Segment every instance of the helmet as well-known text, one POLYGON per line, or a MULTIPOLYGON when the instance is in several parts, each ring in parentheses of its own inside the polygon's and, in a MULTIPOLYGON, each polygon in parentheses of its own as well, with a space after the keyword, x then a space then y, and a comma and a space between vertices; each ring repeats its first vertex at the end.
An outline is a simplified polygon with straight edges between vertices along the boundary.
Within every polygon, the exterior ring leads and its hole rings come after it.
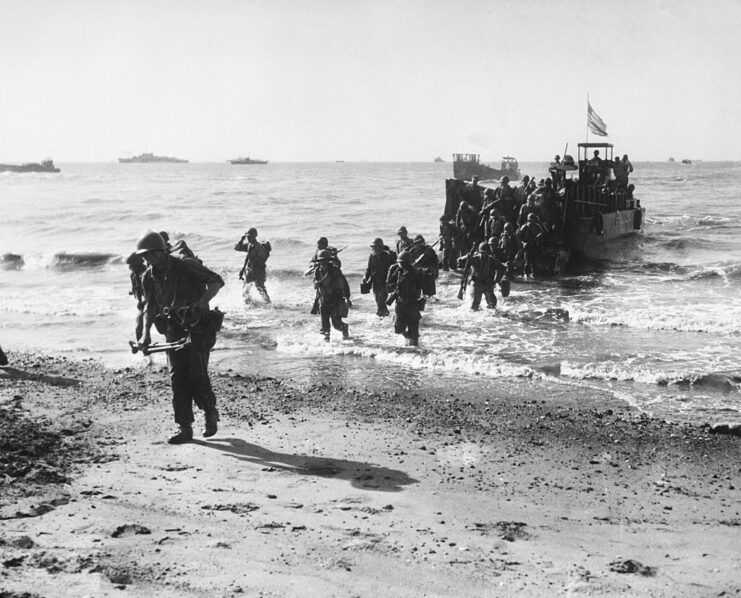
POLYGON ((487 251, 488 251, 489 247, 488 243, 486 242, 481 242, 478 247, 478 248, 480 252, 487 251))
POLYGON ((405 234, 408 232, 405 226, 398 227, 397 234, 405 234))
POLYGON ((370 246, 373 248, 382 248, 384 244, 383 245, 383 240, 380 238, 375 238, 370 246))
POLYGON ((501 176, 500 183, 509 183, 510 181, 509 177, 506 175, 502 177, 501 176))
POLYGON ((527 220, 529 222, 536 221, 537 219, 537 217, 534 212, 533 214, 532 211, 529 215, 528 213, 527 220))
POLYGON ((166 251, 166 245, 164 240, 159 233, 153 231, 149 231, 139 238, 136 245, 136 254, 139 255, 151 251, 166 251))
POLYGON ((328 246, 328 239, 325 237, 320 237, 317 241, 317 247, 320 249, 326 249, 328 246))
POLYGON ((494 195, 494 190, 490 188, 487 188, 484 193, 485 196, 490 196, 494 195))
POLYGON ((415 244, 423 244, 425 241, 424 237, 420 234, 418 234, 414 237, 413 242, 415 244))
POLYGON ((473 183, 474 182, 476 182, 481 178, 478 175, 474 175, 472 178, 473 183))
POLYGON ((257 229, 253 228, 250 228, 247 232, 247 237, 257 237, 258 231, 257 233, 257 229))
POLYGON ((506 222, 503 228, 506 231, 511 231, 514 229, 514 225, 510 222, 506 222))
POLYGON ((317 261, 323 262, 327 262, 331 260, 333 256, 332 255, 331 251, 327 249, 321 249, 317 254, 317 261))
POLYGON ((443 216, 440 216, 439 221, 443 222, 447 221, 447 217, 445 215, 441 215, 443 216))
POLYGON ((159 234, 163 239, 165 242, 166 244, 169 240, 169 234, 165 231, 160 231, 159 234))
POLYGON ((397 262, 403 264, 410 264, 412 260, 411 252, 407 251, 403 251, 398 254, 397 258, 397 262))
POLYGON ((488 239, 488 244, 491 245, 497 245, 498 243, 498 241, 496 237, 493 236, 488 239))

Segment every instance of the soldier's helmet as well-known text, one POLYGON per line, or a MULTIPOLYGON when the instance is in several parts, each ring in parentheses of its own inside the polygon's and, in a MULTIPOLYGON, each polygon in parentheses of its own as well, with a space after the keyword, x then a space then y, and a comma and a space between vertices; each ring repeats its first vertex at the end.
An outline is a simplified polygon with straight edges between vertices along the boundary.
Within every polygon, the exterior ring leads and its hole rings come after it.
POLYGON ((510 222, 506 222, 508 223, 505 223, 504 228, 503 226, 504 231, 511 231, 514 229, 514 225, 510 222))
POLYGON ((166 246, 165 241, 159 233, 150 230, 139 238, 136 245, 136 254, 140 255, 150 251, 166 251, 166 246))
POLYGON ((257 237, 258 232, 256 228, 250 228, 247 232, 247 236, 248 238, 252 238, 257 237))
POLYGON ((494 246, 498 245, 498 241, 496 237, 493 236, 488 239, 488 244, 494 246))
POLYGON ((447 217, 445 215, 441 215, 439 219, 440 222, 444 222, 447 221, 447 217))
POLYGON ((537 216, 534 213, 530 212, 532 213, 528 214, 527 219, 528 222, 533 222, 537 220, 537 216))
POLYGON ((494 195, 494 190, 488 187, 484 193, 485 196, 489 197, 494 195))
POLYGON ((398 227, 397 234, 407 234, 407 228, 404 226, 398 227))
POLYGON ((418 234, 414 237, 413 242, 415 245, 419 244, 423 244, 425 243, 425 239, 424 238, 421 234, 418 234))
POLYGON ((328 246, 328 239, 325 237, 320 237, 317 241, 317 247, 320 249, 326 249, 328 246))
POLYGON ((473 183, 474 182, 478 182, 480 178, 478 175, 474 175, 472 178, 473 183))
POLYGON ((509 183, 510 181, 509 177, 506 175, 502 177, 501 176, 500 183, 509 183))
POLYGON ((372 248, 382 248, 384 244, 383 245, 383 240, 380 238, 375 238, 370 246, 372 248))
POLYGON ((412 258, 411 253, 408 251, 403 251, 398 254, 397 258, 397 262, 401 264, 411 264, 412 258))
POLYGON ((479 251, 482 252, 488 252, 489 246, 487 242, 481 242, 478 247, 479 251))
POLYGON ((333 257, 331 252, 327 249, 323 249, 318 252, 317 257, 317 261, 319 262, 323 262, 325 263, 331 261, 332 257, 333 257))

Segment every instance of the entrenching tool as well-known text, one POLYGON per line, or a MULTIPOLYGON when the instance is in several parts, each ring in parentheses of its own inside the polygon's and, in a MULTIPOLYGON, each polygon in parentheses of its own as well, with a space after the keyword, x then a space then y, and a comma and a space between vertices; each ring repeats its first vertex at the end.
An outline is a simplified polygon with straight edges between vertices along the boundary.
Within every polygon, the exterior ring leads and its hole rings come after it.
POLYGON ((155 353, 164 352, 170 350, 180 350, 190 344, 190 336, 172 342, 162 343, 155 343, 145 346, 141 346, 137 343, 133 341, 129 341, 132 353, 135 354, 140 351, 146 356, 155 353))

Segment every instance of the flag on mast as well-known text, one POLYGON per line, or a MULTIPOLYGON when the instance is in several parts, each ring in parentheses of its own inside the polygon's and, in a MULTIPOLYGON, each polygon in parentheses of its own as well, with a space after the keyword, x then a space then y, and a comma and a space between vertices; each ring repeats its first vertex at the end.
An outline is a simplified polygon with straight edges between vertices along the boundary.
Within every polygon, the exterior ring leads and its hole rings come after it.
POLYGON ((588 100, 588 126, 590 131, 596 135, 601 136, 608 136, 606 126, 604 122, 599 115, 595 112, 591 106, 590 102, 588 100))

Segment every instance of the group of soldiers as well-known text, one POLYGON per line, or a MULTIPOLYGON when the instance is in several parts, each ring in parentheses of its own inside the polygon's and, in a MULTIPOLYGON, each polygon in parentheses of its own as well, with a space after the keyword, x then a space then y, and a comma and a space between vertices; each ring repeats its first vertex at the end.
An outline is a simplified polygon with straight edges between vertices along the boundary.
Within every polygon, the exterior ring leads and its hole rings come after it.
POLYGON ((546 248, 549 242, 559 238, 562 224, 563 212, 562 201, 553 177, 538 182, 525 175, 521 186, 511 187, 509 176, 503 176, 498 187, 494 189, 479 187, 477 176, 473 178, 472 183, 466 187, 463 181, 456 181, 452 192, 458 199, 458 207, 454 215, 443 215, 440 219, 440 236, 442 252, 442 266, 444 270, 460 268, 478 254, 475 262, 486 262, 485 269, 496 268, 496 274, 489 274, 487 278, 493 283, 498 282, 506 275, 508 279, 522 273, 528 278, 534 276, 538 257, 546 248))
MULTIPOLYGON (((459 296, 461 300, 468 283, 473 287, 471 308, 478 309, 482 296, 490 309, 496 306, 495 285, 499 284, 503 295, 508 294, 508 280, 519 252, 524 252, 526 274, 531 263, 528 247, 537 247, 543 234, 556 229, 559 216, 559 205, 549 180, 537 186, 525 176, 523 188, 510 187, 508 178, 504 176, 498 189, 482 191, 475 179, 470 187, 461 186, 462 199, 454 219, 440 218, 440 238, 430 246, 420 233, 411 238, 405 226, 398 229, 393 249, 380 238, 372 239, 366 271, 361 283, 361 293, 374 293, 377 317, 390 316, 390 305, 394 306, 394 332, 405 337, 407 345, 418 346, 419 324, 427 299, 436 295, 436 283, 440 270, 461 270, 462 280, 459 296), (435 247, 439 242, 442 256, 440 260, 435 247)), ((172 389, 175 421, 181 429, 168 442, 178 444, 192 440, 193 403, 205 412, 205 437, 216 434, 219 416, 208 373, 209 355, 223 318, 222 312, 210 309, 209 303, 224 284, 223 278, 203 265, 182 240, 172 246, 165 231, 147 233, 138 240, 136 250, 127 260, 131 273, 131 293, 137 300, 136 342, 130 343, 133 351, 148 354, 160 351, 167 353, 172 389), (164 343, 151 343, 152 325, 166 338, 164 343)), ((343 339, 350 339, 348 324, 343 321, 352 305, 350 286, 341 269, 340 250, 330 246, 327 237, 320 237, 306 274, 312 276, 316 296, 310 313, 321 316, 321 334, 328 342, 332 328, 341 332, 343 339)), ((240 274, 247 296, 253 285, 265 303, 271 303, 266 287, 266 264, 271 252, 270 242, 259 242, 257 229, 251 227, 233 247, 246 255, 240 274)))

